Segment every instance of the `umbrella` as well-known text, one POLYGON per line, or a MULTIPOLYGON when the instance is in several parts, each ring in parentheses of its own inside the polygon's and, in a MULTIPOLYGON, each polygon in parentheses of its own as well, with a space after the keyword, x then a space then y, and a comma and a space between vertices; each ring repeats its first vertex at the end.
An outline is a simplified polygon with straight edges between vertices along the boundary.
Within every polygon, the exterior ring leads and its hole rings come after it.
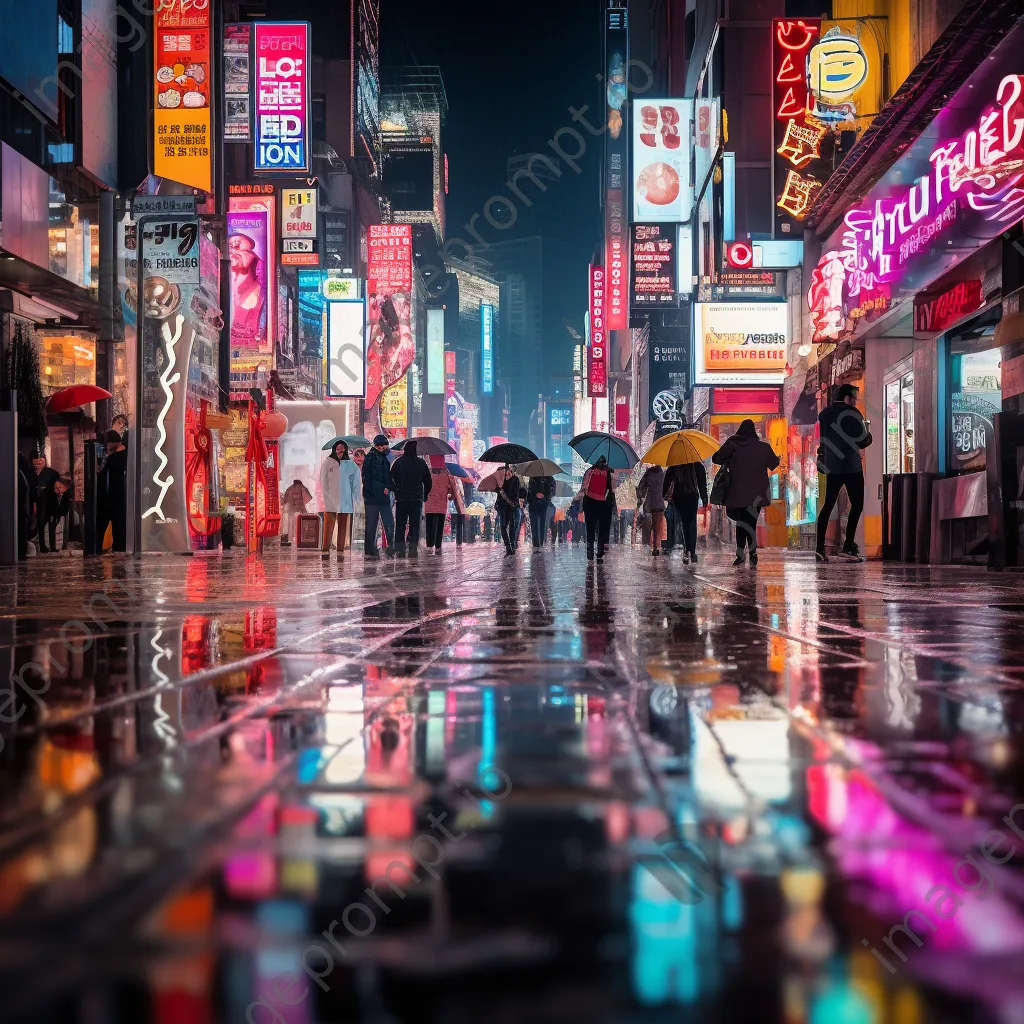
POLYGON ((562 468, 550 460, 542 458, 516 464, 511 466, 512 470, 517 474, 528 477, 551 477, 564 474, 562 468))
POLYGON ((453 476, 464 479, 473 480, 477 478, 469 471, 456 463, 446 463, 446 468, 453 476))
POLYGON ((85 384, 77 384, 62 389, 51 395, 46 405, 46 411, 51 414, 55 414, 68 411, 100 400, 112 398, 112 394, 108 391, 95 385, 85 384))
POLYGON ((498 479, 499 470, 492 473, 484 477, 474 485, 477 491, 484 492, 496 492, 501 485, 498 479))
POLYGON ((322 448, 322 451, 333 451, 334 447, 340 442, 344 442, 348 445, 348 438, 344 436, 336 436, 325 444, 322 448))
POLYGON ((718 442, 708 434, 694 429, 685 429, 670 433, 657 440, 643 456, 642 461, 646 463, 665 467, 702 462, 715 453, 720 447, 718 442))
POLYGON ((501 443, 487 450, 477 460, 478 462, 512 464, 524 463, 539 458, 536 454, 527 447, 514 443, 501 443))
POLYGON ((372 440, 360 435, 344 435, 341 439, 347 443, 350 449, 363 448, 369 448, 373 446, 372 440))
POLYGON ((405 439, 392 447, 396 450, 404 450, 407 443, 411 440, 416 441, 416 450, 418 456, 435 455, 457 455, 456 449, 446 441, 432 436, 405 439))
POLYGON ((639 456, 629 443, 610 434, 593 431, 575 436, 568 444, 585 463, 592 464, 601 456, 606 457, 610 469, 632 469, 639 460, 639 456))
POLYGON ((482 517, 486 514, 486 510, 482 503, 478 502, 474 502, 467 506, 465 512, 466 515, 476 517, 482 517))

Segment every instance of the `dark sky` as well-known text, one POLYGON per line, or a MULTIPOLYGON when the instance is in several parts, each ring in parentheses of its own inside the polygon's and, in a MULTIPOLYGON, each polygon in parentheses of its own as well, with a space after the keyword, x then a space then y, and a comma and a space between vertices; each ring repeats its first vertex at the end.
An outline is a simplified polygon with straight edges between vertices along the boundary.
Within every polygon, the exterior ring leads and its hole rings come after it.
MULTIPOLYGON (((489 196, 506 192, 506 160, 515 153, 549 151, 547 143, 561 126, 573 126, 569 108, 589 104, 593 113, 602 100, 596 77, 601 68, 601 0, 528 0, 499 4, 473 0, 381 0, 381 64, 439 65, 451 109, 442 143, 449 156, 448 236, 456 235, 474 213, 481 213, 489 196)), ((554 184, 544 205, 545 233, 572 243, 581 316, 586 303, 586 267, 601 230, 598 185, 600 145, 594 142, 581 162, 583 173, 554 184)), ((483 224, 477 221, 482 234, 491 237, 483 224)))

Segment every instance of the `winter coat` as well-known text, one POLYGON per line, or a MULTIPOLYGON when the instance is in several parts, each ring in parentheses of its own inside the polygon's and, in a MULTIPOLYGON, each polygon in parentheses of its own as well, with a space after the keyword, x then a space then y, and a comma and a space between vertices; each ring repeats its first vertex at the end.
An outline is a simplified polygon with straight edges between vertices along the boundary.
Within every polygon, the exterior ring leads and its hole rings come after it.
POLYGON ((330 455, 323 462, 320 472, 320 484, 324 513, 338 514, 341 510, 341 461, 330 455))
POLYGON ((823 409, 818 418, 820 439, 818 453, 818 470, 824 474, 864 474, 860 452, 873 442, 865 420, 858 409, 843 402, 835 402, 823 409))
POLYGON ((312 495, 301 481, 296 481, 285 490, 281 497, 281 507, 283 511, 303 513, 307 511, 308 504, 312 499, 312 495))
POLYGON ((395 491, 391 473, 391 465, 386 455, 373 447, 366 455, 362 469, 363 498, 366 505, 373 505, 382 506, 390 503, 390 495, 395 491))
POLYGON ((414 442, 409 442, 407 449, 392 465, 391 472, 397 501, 423 501, 430 493, 432 486, 431 472, 424 461, 414 453, 407 450, 414 442))
POLYGON ((519 509, 520 488, 521 486, 518 477, 511 472, 501 485, 497 494, 496 508, 510 509, 514 510, 519 509))
POLYGON ((762 440, 755 434, 744 436, 734 435, 711 458, 716 465, 729 465, 730 483, 725 505, 729 508, 761 508, 771 503, 769 472, 777 468, 780 461, 768 443, 762 440))
POLYGON ((460 505, 461 488, 446 468, 431 467, 430 472, 432 482, 424 506, 424 512, 428 514, 447 514, 449 499, 456 502, 456 506, 460 505))
POLYGON ((539 507, 550 504, 554 491, 554 479, 548 476, 530 478, 528 485, 528 501, 530 505, 539 507), (539 492, 543 497, 537 498, 539 492))
POLYGON ((340 512, 350 514, 356 512, 361 494, 361 483, 359 467, 350 458, 341 461, 340 468, 341 473, 340 482, 340 512))
POLYGON ((663 489, 663 496, 667 502, 671 491, 672 502, 677 508, 682 507, 684 498, 697 496, 706 507, 708 502, 707 472, 702 462, 673 466, 666 474, 663 489))
POLYGON ((638 500, 642 501, 642 505, 644 513, 664 512, 665 508, 664 491, 666 472, 661 466, 651 466, 644 472, 637 489, 638 500))

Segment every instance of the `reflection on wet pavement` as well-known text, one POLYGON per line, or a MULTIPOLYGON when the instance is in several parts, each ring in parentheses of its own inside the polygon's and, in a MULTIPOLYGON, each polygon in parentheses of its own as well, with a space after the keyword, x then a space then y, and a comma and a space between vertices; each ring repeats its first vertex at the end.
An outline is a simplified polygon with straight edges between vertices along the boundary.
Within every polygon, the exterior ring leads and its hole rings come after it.
POLYGON ((1024 579, 977 570, 843 565, 818 568, 800 556, 765 555, 756 574, 712 559, 695 569, 619 549, 599 568, 564 548, 505 562, 495 547, 480 545, 413 563, 333 563, 285 557, 42 563, 0 576, 0 706, 0 1019, 6 1022, 432 1022, 679 1021, 877 1024, 1024 1023, 1024 776, 1021 769, 1024 579))

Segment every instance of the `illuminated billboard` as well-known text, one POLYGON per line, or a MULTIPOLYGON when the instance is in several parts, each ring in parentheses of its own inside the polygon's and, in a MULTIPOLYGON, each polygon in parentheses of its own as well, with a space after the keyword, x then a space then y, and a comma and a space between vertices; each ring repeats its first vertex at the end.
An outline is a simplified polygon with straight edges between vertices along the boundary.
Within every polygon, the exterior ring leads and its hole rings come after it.
POLYGON ((608 7, 606 12, 605 37, 606 75, 604 86, 606 106, 605 165, 605 266, 606 330, 626 330, 629 322, 629 302, 628 212, 626 208, 628 143, 627 124, 629 105, 627 98, 628 49, 627 12, 625 7, 608 7))
POLYGON ((158 4, 155 11, 153 149, 153 174, 207 192, 212 192, 211 103, 211 17, 209 0, 188 5, 158 4))
POLYGON ((445 373, 445 340, 444 323, 445 313, 444 309, 435 308, 427 310, 427 395, 443 395, 445 391, 444 383, 445 373))
POLYGON ((727 302, 723 303, 697 303, 693 304, 694 383, 701 385, 781 385, 785 380, 789 334, 788 303, 727 302))
POLYGON ((605 269, 600 266, 590 265, 590 325, 588 379, 587 395, 591 397, 607 396, 606 304, 605 269))
POLYGON ((251 23, 231 23, 224 26, 223 50, 223 83, 224 101, 223 134, 226 141, 246 142, 251 140, 251 23))
POLYGON ((678 228, 674 225, 653 225, 635 224, 632 229, 632 306, 645 309, 677 305, 677 284, 676 257, 678 228))
POLYGON ((254 22, 255 96, 256 123, 254 151, 254 170, 263 173, 307 173, 310 169, 309 61, 310 49, 310 25, 304 22, 286 23, 270 23, 254 22))
POLYGON ((360 299, 331 300, 327 303, 328 357, 327 396, 333 398, 363 398, 366 392, 366 372, 364 338, 365 324, 364 302, 360 299))
POLYGON ((489 304, 481 303, 480 308, 481 334, 481 383, 482 393, 486 395, 494 394, 494 365, 493 342, 494 318, 494 306, 489 304))
POLYGON ((282 189, 281 194, 282 209, 281 214, 281 238, 297 238, 312 239, 317 237, 317 188, 305 189, 282 189))
POLYGON ((410 292, 412 287, 412 225, 369 225, 367 237, 368 260, 367 293, 387 295, 396 292, 410 292))
POLYGON ((684 99, 664 100, 645 100, 633 102, 633 220, 639 222, 686 222, 692 217, 693 191, 690 179, 690 162, 693 101, 684 99))

